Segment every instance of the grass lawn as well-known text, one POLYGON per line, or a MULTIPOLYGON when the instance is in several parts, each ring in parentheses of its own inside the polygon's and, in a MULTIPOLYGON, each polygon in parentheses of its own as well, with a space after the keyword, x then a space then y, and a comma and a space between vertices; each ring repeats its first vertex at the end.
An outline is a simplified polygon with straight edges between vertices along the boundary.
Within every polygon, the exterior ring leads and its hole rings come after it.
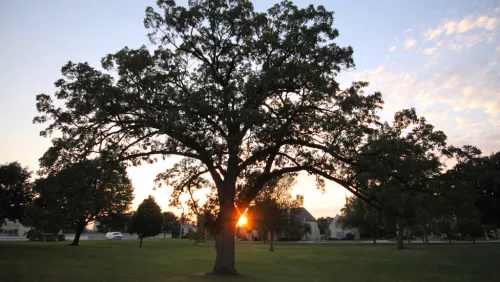
POLYGON ((267 246, 260 243, 241 242, 237 244, 237 270, 244 275, 237 277, 207 277, 202 274, 211 270, 216 255, 212 243, 195 246, 191 241, 174 239, 151 239, 144 241, 143 249, 138 249, 138 241, 82 241, 80 247, 70 247, 68 242, 57 243, 47 242, 0 242, 0 281, 86 281, 114 281, 118 282, 133 281, 210 281, 214 280, 235 281, 299 281, 303 282, 328 281, 493 281, 499 278, 498 268, 500 264, 500 244, 425 245, 409 245, 406 250, 398 251, 393 244, 381 244, 376 246, 369 244, 301 244, 293 243, 277 245, 274 253, 267 252, 267 246))

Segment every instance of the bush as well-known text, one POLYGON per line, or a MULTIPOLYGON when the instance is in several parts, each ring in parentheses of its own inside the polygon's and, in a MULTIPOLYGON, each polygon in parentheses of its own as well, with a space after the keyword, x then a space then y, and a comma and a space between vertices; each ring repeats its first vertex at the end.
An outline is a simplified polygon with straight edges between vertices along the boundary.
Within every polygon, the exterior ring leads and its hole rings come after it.
POLYGON ((354 240, 355 239, 355 235, 351 233, 347 233, 346 236, 346 240, 354 240))
POLYGON ((286 238, 279 238, 275 241, 299 241, 302 239, 298 238, 288 238, 284 237, 286 238))
POLYGON ((27 238, 31 241, 53 242, 58 241, 65 241, 65 235, 61 234, 40 234, 35 231, 31 232, 33 230, 29 230, 27 234, 27 238))

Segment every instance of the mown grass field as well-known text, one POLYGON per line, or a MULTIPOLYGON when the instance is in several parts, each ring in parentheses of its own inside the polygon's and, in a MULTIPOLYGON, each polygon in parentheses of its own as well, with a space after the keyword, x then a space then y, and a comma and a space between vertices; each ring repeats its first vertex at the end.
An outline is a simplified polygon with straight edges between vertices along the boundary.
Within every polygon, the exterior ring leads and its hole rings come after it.
POLYGON ((312 282, 317 281, 473 281, 494 281, 499 278, 500 254, 500 244, 422 245, 411 245, 402 251, 398 251, 393 244, 381 244, 376 246, 369 244, 303 244, 293 243, 277 245, 274 253, 268 252, 267 246, 260 243, 241 242, 237 244, 237 269, 242 275, 238 277, 219 277, 205 276, 204 273, 211 270, 215 255, 213 243, 194 246, 191 241, 174 239, 152 239, 144 241, 143 249, 138 249, 138 241, 82 241, 80 247, 70 247, 67 242, 54 243, 24 242, 0 242, 0 281, 70 281, 77 282, 114 281, 118 282, 133 281, 292 281, 312 282))

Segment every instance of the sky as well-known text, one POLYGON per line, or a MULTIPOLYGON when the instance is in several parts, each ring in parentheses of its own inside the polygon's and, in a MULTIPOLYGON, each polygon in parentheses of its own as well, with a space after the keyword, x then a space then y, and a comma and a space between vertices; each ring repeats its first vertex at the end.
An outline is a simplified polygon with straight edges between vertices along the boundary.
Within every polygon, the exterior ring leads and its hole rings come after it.
MULTIPOLYGON (((353 46, 356 69, 339 74, 341 86, 360 79, 371 83, 366 92, 380 91, 385 101, 385 107, 380 116, 389 121, 396 110, 413 107, 431 123, 448 135, 449 143, 455 145, 471 144, 479 147, 485 155, 500 149, 500 0, 441 0, 437 1, 365 0, 320 0, 312 1, 296 0, 296 4, 302 7, 309 4, 323 5, 329 10, 335 11, 335 26, 339 31, 338 46, 353 46)), ((0 1, 0 163, 16 161, 36 172, 38 159, 50 145, 50 140, 38 135, 43 126, 31 124, 36 115, 35 96, 40 93, 52 94, 55 90, 53 82, 60 78, 60 69, 67 61, 88 62, 98 68, 101 57, 125 47, 135 48, 149 44, 143 22, 145 7, 155 5, 155 1, 113 0, 68 1, 64 0, 0 1)), ((329 182, 325 193, 316 190, 313 178, 301 173, 292 193, 305 195, 304 205, 315 217, 336 215, 344 205, 347 192, 341 187, 329 182)), ((128 169, 135 188, 134 208, 150 194, 154 195, 164 210, 168 210, 169 188, 152 189, 154 176, 174 163, 176 159, 171 158, 165 162, 128 169)), ((254 4, 257 10, 263 11, 276 1, 257 0, 254 4)))

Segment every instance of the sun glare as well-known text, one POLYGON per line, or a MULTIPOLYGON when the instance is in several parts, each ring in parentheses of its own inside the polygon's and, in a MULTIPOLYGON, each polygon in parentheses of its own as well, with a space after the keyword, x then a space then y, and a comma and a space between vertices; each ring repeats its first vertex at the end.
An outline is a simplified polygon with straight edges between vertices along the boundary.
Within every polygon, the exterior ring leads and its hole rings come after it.
POLYGON ((239 220, 237 224, 237 225, 241 227, 242 226, 246 225, 248 221, 247 220, 246 216, 244 215, 242 215, 239 220))

